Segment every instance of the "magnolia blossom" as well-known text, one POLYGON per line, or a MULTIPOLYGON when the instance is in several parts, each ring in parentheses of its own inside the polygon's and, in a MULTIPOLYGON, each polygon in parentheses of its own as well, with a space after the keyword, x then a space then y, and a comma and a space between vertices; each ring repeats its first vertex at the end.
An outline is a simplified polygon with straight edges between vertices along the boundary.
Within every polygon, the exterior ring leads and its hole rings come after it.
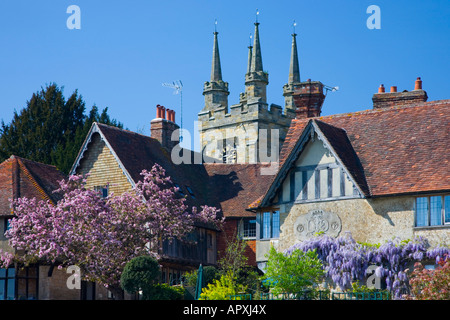
POLYGON ((120 277, 126 263, 135 257, 142 255, 151 255, 158 259, 163 241, 176 238, 182 240, 193 231, 195 223, 199 222, 221 228, 223 220, 218 217, 219 210, 213 207, 204 206, 200 209, 194 208, 189 209, 185 203, 185 198, 176 197, 176 189, 162 167, 156 164, 150 171, 144 170, 141 174, 143 178, 133 190, 119 195, 112 194, 105 199, 99 192, 86 188, 86 178, 79 175, 70 176, 67 181, 60 181, 58 190, 64 197, 54 206, 48 201, 39 201, 35 199, 21 198, 12 201, 15 218, 11 220, 10 228, 6 233, 10 246, 15 249, 16 254, 0 251, 0 267, 6 267, 15 262, 27 264, 42 261, 63 267, 74 265, 79 266, 85 280, 94 281, 111 289, 120 289, 120 277))

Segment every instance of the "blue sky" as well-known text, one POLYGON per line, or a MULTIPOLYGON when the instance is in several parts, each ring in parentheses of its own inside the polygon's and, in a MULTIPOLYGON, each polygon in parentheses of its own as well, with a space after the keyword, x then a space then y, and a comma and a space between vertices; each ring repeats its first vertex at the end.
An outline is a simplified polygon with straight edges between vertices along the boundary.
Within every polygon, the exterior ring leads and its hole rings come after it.
POLYGON ((260 38, 264 69, 269 72, 268 103, 284 105, 282 89, 288 78, 292 25, 295 19, 302 81, 310 78, 331 86, 339 86, 339 91, 327 93, 322 114, 326 115, 370 109, 372 105, 371 97, 381 83, 387 88, 395 84, 399 91, 414 89, 414 79, 420 76, 430 100, 450 99, 449 84, 450 60, 450 1, 387 1, 381 0, 311 1, 295 0, 262 1, 150 0, 110 1, 76 0, 48 0, 34 1, 16 0, 0 2, 0 118, 9 124, 15 110, 23 109, 33 93, 53 82, 63 87, 66 98, 77 88, 89 108, 95 103, 100 109, 108 106, 109 114, 123 123, 130 130, 150 135, 150 122, 155 116, 157 103, 176 110, 176 119, 180 122, 180 95, 174 95, 172 89, 163 87, 162 83, 181 80, 183 84, 183 126, 193 133, 197 114, 203 107, 203 83, 210 78, 214 23, 217 18, 223 79, 229 83, 229 105, 239 103, 239 93, 244 91, 244 75, 246 70, 249 36, 254 31, 255 11, 259 8, 260 38), (371 30, 366 27, 367 7, 372 4, 381 7, 381 30, 371 30), (69 30, 65 22, 71 15, 65 12, 71 4, 81 8, 81 30, 69 30))

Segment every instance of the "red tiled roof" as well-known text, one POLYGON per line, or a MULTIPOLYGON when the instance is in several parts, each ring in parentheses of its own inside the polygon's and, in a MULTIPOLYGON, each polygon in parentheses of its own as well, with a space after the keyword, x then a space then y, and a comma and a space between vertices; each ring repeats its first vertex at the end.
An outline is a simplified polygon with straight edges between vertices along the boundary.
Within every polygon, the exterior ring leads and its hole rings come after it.
POLYGON ((148 170, 156 163, 164 168, 168 176, 182 188, 187 197, 187 204, 197 206, 206 205, 218 207, 226 217, 255 216, 250 212, 246 211, 247 206, 265 192, 274 175, 261 175, 261 168, 267 165, 261 164, 229 164, 207 163, 196 164, 193 151, 185 150, 191 154, 191 164, 174 164, 167 149, 163 148, 159 141, 151 137, 129 131, 97 123, 99 129, 133 180, 137 182, 142 178, 140 174, 144 168, 148 170), (187 186, 193 191, 194 197, 190 196, 187 186))
POLYGON ((353 177, 360 182, 365 178, 369 195, 377 196, 408 193, 435 192, 450 190, 450 177, 449 173, 450 163, 449 145, 450 115, 450 100, 441 100, 421 103, 407 106, 373 110, 298 120, 293 119, 280 155, 280 165, 284 163, 295 146, 298 140, 309 121, 314 120, 323 130, 328 131, 326 135, 335 139, 332 144, 339 154, 348 156, 351 144, 361 166, 357 168, 358 164, 356 158, 350 159, 345 164, 352 174, 363 174, 364 177, 353 177), (346 143, 343 132, 345 132, 350 144, 346 143))
POLYGON ((209 176, 209 187, 217 203, 222 209, 226 217, 250 217, 256 214, 245 210, 252 206, 250 205, 264 194, 275 176, 261 174, 261 169, 268 165, 263 164, 204 164, 209 176))
POLYGON ((37 199, 48 200, 55 203, 60 199, 60 195, 52 192, 60 187, 58 182, 67 177, 55 167, 25 159, 17 156, 12 156, 0 164, 0 216, 4 216, 11 215, 10 199, 16 199, 20 197, 26 197, 31 198, 36 197, 37 199))

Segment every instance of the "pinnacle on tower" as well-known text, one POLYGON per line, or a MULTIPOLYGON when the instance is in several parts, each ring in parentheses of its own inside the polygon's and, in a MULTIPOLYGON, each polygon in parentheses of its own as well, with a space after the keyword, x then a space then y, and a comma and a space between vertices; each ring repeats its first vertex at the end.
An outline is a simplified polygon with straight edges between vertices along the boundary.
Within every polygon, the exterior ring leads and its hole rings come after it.
POLYGON ((292 35, 292 43, 291 54, 290 65, 288 82, 289 84, 296 83, 300 82, 300 78, 299 63, 298 58, 297 47, 296 38, 297 34, 294 32, 292 35))
POLYGON ((247 73, 248 75, 251 71, 252 61, 252 47, 253 49, 251 42, 252 37, 250 34, 250 43, 248 49, 249 49, 248 60, 247 73))
POLYGON ((203 94, 205 97, 205 105, 202 111, 203 112, 215 110, 219 108, 224 108, 226 111, 228 107, 228 97, 229 93, 228 88, 228 83, 222 80, 222 76, 220 58, 218 40, 218 33, 215 27, 214 33, 214 37, 213 52, 211 70, 211 77, 209 82, 205 82, 204 87, 203 94))
POLYGON ((254 40, 252 57, 251 66, 251 72, 258 72, 258 71, 262 72, 263 68, 261 52, 259 37, 259 22, 255 22, 255 27, 254 40))
POLYGON ((216 30, 214 33, 213 58, 212 59, 211 78, 211 82, 216 81, 222 81, 222 75, 221 68, 219 50, 218 43, 218 39, 217 37, 218 33, 216 30))
MULTIPOLYGON (((263 65, 262 60, 260 43, 259 36, 259 23, 256 17, 253 45, 249 47, 249 60, 247 70, 245 77, 245 93, 243 94, 248 104, 261 103, 267 105, 266 87, 268 84, 268 74, 263 71, 263 65)), ((257 16, 259 13, 257 10, 257 16)))

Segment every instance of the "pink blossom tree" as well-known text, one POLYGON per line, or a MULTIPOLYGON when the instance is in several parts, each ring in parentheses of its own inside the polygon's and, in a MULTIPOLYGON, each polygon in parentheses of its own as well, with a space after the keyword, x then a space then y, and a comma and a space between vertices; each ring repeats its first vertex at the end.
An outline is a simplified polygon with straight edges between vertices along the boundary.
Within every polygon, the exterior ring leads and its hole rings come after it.
POLYGON ((30 264, 40 261, 50 263, 61 268, 73 265, 80 267, 83 279, 103 285, 120 297, 120 277, 126 263, 136 256, 151 255, 158 259, 163 240, 184 239, 195 227, 195 223, 207 224, 216 228, 221 228, 223 219, 219 218, 219 210, 213 207, 202 206, 201 210, 194 207, 189 211, 184 199, 176 196, 177 188, 173 186, 170 177, 166 177, 164 169, 158 165, 154 165, 151 171, 142 171, 143 178, 132 191, 117 195, 112 194, 104 199, 99 192, 86 188, 86 178, 79 175, 70 176, 67 181, 60 181, 60 188, 56 191, 62 193, 63 197, 56 205, 35 199, 21 198, 12 201, 15 217, 11 222, 10 228, 6 233, 11 247, 15 249, 15 254, 0 251, 0 267, 6 267, 14 263, 30 264))

